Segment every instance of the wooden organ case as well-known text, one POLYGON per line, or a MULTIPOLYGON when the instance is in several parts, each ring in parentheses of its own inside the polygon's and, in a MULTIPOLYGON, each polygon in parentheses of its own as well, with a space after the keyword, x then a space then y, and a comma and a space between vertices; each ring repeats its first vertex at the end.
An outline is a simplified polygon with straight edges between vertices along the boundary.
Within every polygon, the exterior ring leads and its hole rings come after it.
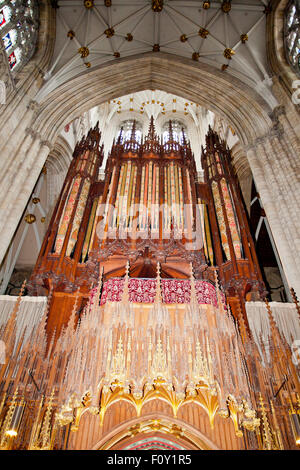
MULTIPOLYGON (((24 284, 6 325, 0 325, 0 337, 7 348, 7 360, 0 370, 0 449, 123 449, 142 441, 144 433, 162 442, 165 434, 185 449, 291 449, 299 445, 299 370, 290 347, 275 323, 270 305, 266 300, 266 314, 270 327, 267 343, 255 341, 247 321, 245 301, 263 299, 265 291, 229 149, 210 127, 202 154, 204 181, 198 181, 194 157, 184 132, 175 134, 171 121, 162 141, 156 134, 152 117, 148 133, 142 141, 134 120, 130 134, 121 131, 108 156, 103 181, 98 176, 103 159, 98 123, 77 145, 28 287, 32 295, 48 294, 47 304, 39 321, 21 334, 18 330, 24 284)), ((298 315, 300 307, 295 299, 298 315)), ((32 314, 38 310, 32 305, 32 314)))
POLYGON ((101 133, 97 124, 75 148, 72 161, 50 223, 28 289, 33 295, 44 289, 53 291, 48 321, 48 332, 58 331, 68 320, 75 296, 79 293, 81 304, 85 303, 92 288, 96 283, 99 275, 99 265, 104 267, 104 279, 124 276, 126 261, 130 261, 130 276, 137 278, 155 278, 157 261, 161 264, 161 278, 188 279, 191 263, 196 277, 214 283, 214 269, 218 270, 220 282, 234 315, 239 311, 245 314, 244 302, 246 298, 256 300, 264 296, 264 287, 237 180, 231 162, 230 150, 211 128, 206 137, 206 148, 202 150, 202 163, 205 177, 203 182, 198 182, 194 156, 183 130, 181 142, 174 135, 171 120, 169 124, 168 138, 162 143, 155 131, 154 121, 152 116, 147 136, 141 142, 137 139, 135 121, 129 139, 124 138, 122 130, 112 147, 106 165, 104 182, 98 179, 99 169, 103 160, 103 147, 99 147, 101 133))

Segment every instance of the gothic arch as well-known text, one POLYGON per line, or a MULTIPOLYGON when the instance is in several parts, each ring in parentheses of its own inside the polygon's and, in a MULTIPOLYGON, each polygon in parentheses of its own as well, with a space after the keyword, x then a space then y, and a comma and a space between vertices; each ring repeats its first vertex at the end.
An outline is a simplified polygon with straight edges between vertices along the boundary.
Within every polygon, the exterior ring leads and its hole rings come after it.
MULTIPOLYGON (((142 432, 143 426, 154 421, 164 423, 170 427, 175 426, 177 430, 182 429, 182 434, 178 440, 181 445, 186 445, 187 449, 208 450, 221 450, 203 434, 190 425, 176 418, 167 417, 156 413, 156 414, 145 416, 131 420, 114 428, 111 432, 107 434, 92 447, 92 450, 109 450, 118 448, 121 442, 126 440, 127 446, 133 439, 128 439, 130 436, 127 429, 135 427, 137 430, 137 434, 140 434, 145 437, 149 434, 142 432)), ((168 436, 168 434, 161 432, 160 435, 168 436)), ((176 440, 173 435, 172 439, 176 440)))
POLYGON ((148 89, 158 89, 172 93, 195 102, 223 116, 235 128, 244 144, 251 144, 255 138, 264 135, 272 124, 268 114, 271 110, 270 106, 259 94, 239 80, 209 65, 195 62, 169 54, 162 53, 158 55, 151 53, 133 56, 97 68, 74 78, 47 94, 47 85, 41 89, 36 98, 38 105, 38 116, 34 124, 45 140, 52 140, 66 124, 94 106, 115 98, 128 94, 148 89))

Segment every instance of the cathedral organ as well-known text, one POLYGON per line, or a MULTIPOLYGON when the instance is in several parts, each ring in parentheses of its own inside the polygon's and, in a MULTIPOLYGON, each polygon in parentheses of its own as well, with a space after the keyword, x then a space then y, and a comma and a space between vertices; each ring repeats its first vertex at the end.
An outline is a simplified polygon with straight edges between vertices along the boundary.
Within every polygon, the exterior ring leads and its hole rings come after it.
POLYGON ((265 344, 259 349, 251 336, 245 306, 247 300, 263 300, 266 294, 238 184, 231 161, 230 150, 210 127, 206 137, 206 145, 202 152, 203 182, 198 181, 195 160, 184 129, 178 139, 170 120, 167 137, 162 140, 156 134, 154 121, 151 117, 148 133, 144 138, 137 137, 135 120, 129 135, 121 131, 114 142, 107 160, 104 181, 97 179, 103 159, 98 123, 76 146, 71 164, 28 287, 30 295, 48 294, 48 303, 39 327, 33 328, 26 340, 21 336, 16 337, 16 317, 21 300, 21 295, 8 322, 0 331, 10 353, 9 359, 0 370, 1 418, 0 447, 39 449, 63 448, 80 449, 99 442, 99 448, 125 448, 131 437, 145 433, 162 433, 177 440, 178 447, 192 449, 209 448, 209 442, 218 442, 218 447, 226 449, 274 449, 295 448, 299 423, 299 393, 298 366, 293 362, 291 349, 275 324, 270 305, 266 301, 266 312, 271 328, 267 351, 265 344), (129 428, 113 435, 123 421, 132 424, 129 428), (14 441, 9 434, 16 422, 19 427, 14 441), (209 437, 207 441, 200 439, 205 434, 209 437), (288 369, 289 379, 284 379, 288 369))

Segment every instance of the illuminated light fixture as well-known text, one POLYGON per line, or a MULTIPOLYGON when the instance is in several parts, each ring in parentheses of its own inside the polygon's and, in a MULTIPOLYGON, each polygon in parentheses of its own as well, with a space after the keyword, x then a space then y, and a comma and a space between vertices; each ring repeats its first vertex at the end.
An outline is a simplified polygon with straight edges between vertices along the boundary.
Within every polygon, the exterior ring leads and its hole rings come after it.
POLYGON ((21 421, 24 413, 25 405, 23 399, 20 404, 16 406, 9 429, 5 432, 6 435, 12 438, 17 436, 21 421))
POLYGON ((243 44, 247 43, 245 42, 248 41, 248 35, 246 34, 242 34, 240 37, 241 40, 243 44))
POLYGON ((209 9, 210 7, 210 1, 204 1, 203 4, 203 9, 209 9))

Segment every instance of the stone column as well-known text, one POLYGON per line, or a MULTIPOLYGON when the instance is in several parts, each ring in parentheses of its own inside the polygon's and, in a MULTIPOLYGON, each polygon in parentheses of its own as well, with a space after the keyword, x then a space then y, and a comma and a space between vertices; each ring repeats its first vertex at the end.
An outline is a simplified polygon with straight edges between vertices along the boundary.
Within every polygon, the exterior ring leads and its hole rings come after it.
POLYGON ((293 287, 300 296, 300 227, 299 204, 300 189, 299 180, 300 169, 297 160, 297 153, 290 151, 290 142, 287 135, 277 129, 273 129, 270 133, 255 141, 254 145, 248 148, 247 155, 257 189, 261 198, 281 261, 286 276, 290 287, 293 287))
POLYGON ((24 164, 16 176, 14 183, 9 192, 6 196, 7 204, 2 206, 1 211, 0 244, 0 260, 2 261, 13 235, 19 221, 40 173, 46 160, 48 154, 51 148, 51 144, 47 142, 43 142, 38 138, 36 138, 33 143, 25 158, 24 164))

